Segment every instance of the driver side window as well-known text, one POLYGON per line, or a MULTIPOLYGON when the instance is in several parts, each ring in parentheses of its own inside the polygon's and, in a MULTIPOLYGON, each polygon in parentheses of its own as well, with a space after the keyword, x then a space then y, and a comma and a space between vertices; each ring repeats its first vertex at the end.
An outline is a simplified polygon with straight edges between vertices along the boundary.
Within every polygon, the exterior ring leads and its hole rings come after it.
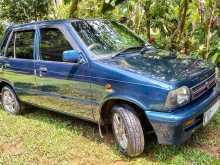
POLYGON ((44 28, 40 30, 41 36, 40 46, 41 60, 50 61, 54 61, 63 62, 62 57, 63 52, 67 50, 71 50, 73 49, 69 43, 65 38, 65 37, 62 32, 58 29, 54 28, 44 28))

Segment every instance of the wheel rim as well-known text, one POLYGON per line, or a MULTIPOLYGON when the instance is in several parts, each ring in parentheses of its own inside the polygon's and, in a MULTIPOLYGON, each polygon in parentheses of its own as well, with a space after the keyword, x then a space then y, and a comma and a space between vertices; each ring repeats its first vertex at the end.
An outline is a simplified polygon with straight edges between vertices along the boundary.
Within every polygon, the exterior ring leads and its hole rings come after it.
POLYGON ((15 112, 16 102, 16 100, 14 96, 10 91, 7 90, 3 92, 3 98, 2 96, 3 105, 6 111, 13 112, 15 112))
POLYGON ((124 149, 126 149, 128 145, 128 143, 127 132, 123 121, 120 115, 116 113, 113 116, 113 126, 116 137, 117 140, 121 148, 122 147, 124 149))

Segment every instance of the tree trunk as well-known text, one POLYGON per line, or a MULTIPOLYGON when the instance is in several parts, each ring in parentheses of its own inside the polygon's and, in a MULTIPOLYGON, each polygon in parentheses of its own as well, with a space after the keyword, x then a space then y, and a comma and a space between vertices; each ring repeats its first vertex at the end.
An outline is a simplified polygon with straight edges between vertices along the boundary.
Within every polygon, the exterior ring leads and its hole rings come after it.
POLYGON ((146 25, 147 34, 148 42, 151 38, 151 21, 150 17, 151 19, 150 11, 150 7, 152 2, 150 1, 152 0, 149 0, 145 2, 144 5, 144 11, 145 13, 146 25))
POLYGON ((151 31, 150 20, 148 20, 146 24, 147 30, 147 37, 149 41, 151 38, 151 31))
POLYGON ((78 8, 78 6, 79 0, 72 0, 70 11, 69 17, 72 18, 76 18, 77 17, 76 12, 78 8))
POLYGON ((212 12, 212 16, 211 14, 208 24, 207 30, 206 45, 206 59, 208 59, 209 52, 210 48, 210 43, 213 35, 211 31, 212 25, 213 22, 215 18, 214 17, 212 12))
POLYGON ((52 0, 53 10, 52 12, 55 18, 58 18, 58 10, 60 6, 64 3, 64 0, 52 0))
POLYGON ((181 38, 181 36, 184 30, 186 20, 186 16, 188 8, 188 0, 185 0, 183 6, 183 12, 182 17, 180 23, 180 28, 179 37, 179 41, 181 38))
POLYGON ((205 58, 208 59, 209 57, 210 46, 212 38, 214 34, 213 32, 212 34, 212 29, 217 19, 216 12, 217 11, 216 8, 216 3, 214 0, 211 5, 210 3, 209 5, 209 9, 207 9, 206 18, 207 21, 206 21, 203 23, 205 32, 205 38, 204 36, 205 40, 206 50, 205 58), (208 12, 209 10, 209 14, 208 12))
POLYGON ((56 9, 64 3, 63 0, 52 0, 52 2, 54 6, 56 9))
POLYGON ((200 18, 201 24, 203 24, 205 19, 205 0, 199 0, 199 8, 200 18))
POLYGON ((103 4, 101 11, 104 15, 107 11, 111 11, 114 10, 116 6, 126 1, 127 0, 115 0, 114 5, 114 6, 110 3, 112 3, 112 0, 111 0, 107 3, 108 2, 104 1, 103 4))
POLYGON ((189 0, 184 0, 181 6, 180 7, 179 17, 177 27, 172 36, 171 37, 171 42, 173 43, 177 43, 181 41, 183 32, 184 30, 186 19, 187 9, 188 11, 189 0))

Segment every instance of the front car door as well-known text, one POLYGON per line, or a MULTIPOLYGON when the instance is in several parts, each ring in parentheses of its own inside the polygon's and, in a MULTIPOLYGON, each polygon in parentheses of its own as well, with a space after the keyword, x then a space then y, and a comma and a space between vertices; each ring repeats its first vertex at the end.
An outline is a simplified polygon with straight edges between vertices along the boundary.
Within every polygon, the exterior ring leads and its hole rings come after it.
POLYGON ((39 58, 36 64, 38 95, 36 99, 36 104, 54 110, 71 115, 79 117, 86 119, 93 120, 93 115, 91 105, 91 93, 89 73, 89 65, 84 58, 84 63, 71 63, 63 62, 62 58, 63 52, 69 50, 78 49, 73 40, 66 27, 62 24, 63 25, 43 26, 39 27, 40 40, 39 43, 39 58))
POLYGON ((2 55, 0 62, 1 67, 0 74, 1 79, 4 79, 5 81, 9 81, 16 91, 21 101, 30 102, 32 98, 31 95, 34 95, 35 91, 35 63, 34 59, 35 55, 35 46, 34 48, 35 43, 36 31, 34 27, 29 27, 21 30, 19 29, 14 29, 9 36, 9 37, 6 44, 6 41, 3 46, 4 50, 2 50, 2 55))

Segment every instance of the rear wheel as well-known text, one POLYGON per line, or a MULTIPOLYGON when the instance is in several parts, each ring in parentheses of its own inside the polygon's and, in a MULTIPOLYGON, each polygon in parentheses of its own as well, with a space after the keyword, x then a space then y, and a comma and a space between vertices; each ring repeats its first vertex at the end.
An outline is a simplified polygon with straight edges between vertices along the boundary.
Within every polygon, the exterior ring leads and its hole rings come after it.
POLYGON ((112 126, 114 135, 119 146, 121 152, 124 154, 132 157, 141 154, 144 150, 144 136, 143 131, 140 120, 139 119, 136 114, 131 107, 125 106, 114 106, 112 110, 112 126))
POLYGON ((12 114, 16 115, 21 114, 22 111, 21 106, 13 89, 8 86, 4 86, 6 87, 3 87, 1 93, 2 93, 1 98, 2 104, 5 111, 12 114))

